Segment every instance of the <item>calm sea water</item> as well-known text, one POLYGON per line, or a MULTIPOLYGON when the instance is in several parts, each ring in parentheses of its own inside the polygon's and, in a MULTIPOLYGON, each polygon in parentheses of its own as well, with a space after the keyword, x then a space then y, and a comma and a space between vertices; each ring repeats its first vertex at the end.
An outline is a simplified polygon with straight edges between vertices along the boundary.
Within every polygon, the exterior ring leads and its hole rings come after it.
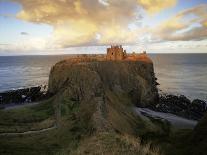
POLYGON ((156 75, 158 79, 158 83, 160 83, 159 89, 161 89, 163 93, 164 92, 176 94, 181 94, 185 95, 191 99, 199 98, 200 99, 207 100, 207 54, 153 54, 155 55, 150 55, 154 63, 154 67, 156 75))
MULTIPOLYGON (((191 98, 191 99, 196 98, 207 100, 207 54, 149 54, 154 63, 154 67, 156 75, 160 84, 159 89, 163 92, 178 94, 182 94, 187 96, 191 98)), ((2 91, 14 89, 22 87, 27 87, 45 84, 47 84, 49 74, 51 66, 57 62, 66 58, 70 55, 60 55, 58 56, 16 56, 0 57, 0 92, 2 91)))

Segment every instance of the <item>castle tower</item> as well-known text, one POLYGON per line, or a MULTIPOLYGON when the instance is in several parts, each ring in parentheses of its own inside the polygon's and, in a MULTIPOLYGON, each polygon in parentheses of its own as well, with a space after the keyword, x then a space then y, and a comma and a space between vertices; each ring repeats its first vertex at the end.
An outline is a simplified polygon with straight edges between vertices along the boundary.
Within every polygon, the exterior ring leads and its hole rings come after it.
POLYGON ((107 48, 107 58, 106 56, 107 60, 123 60, 126 56, 126 50, 123 50, 123 49, 122 45, 111 45, 111 47, 109 48, 107 48))

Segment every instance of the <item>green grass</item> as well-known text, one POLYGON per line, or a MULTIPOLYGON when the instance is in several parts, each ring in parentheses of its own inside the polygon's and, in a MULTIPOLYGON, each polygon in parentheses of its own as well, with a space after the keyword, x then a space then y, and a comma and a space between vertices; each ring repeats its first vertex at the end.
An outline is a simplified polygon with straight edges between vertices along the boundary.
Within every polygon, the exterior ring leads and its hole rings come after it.
POLYGON ((36 105, 29 107, 25 107, 17 109, 7 110, 1 110, 0 113, 0 133, 11 132, 20 132, 30 130, 41 129, 50 126, 54 123, 54 115, 53 100, 51 99, 48 100, 43 102, 37 105, 36 105))
MULTIPOLYGON (((64 125, 63 123, 61 128, 38 134, 27 135, 19 136, 3 136, 1 137, 0 146, 0 154, 18 154, 16 155, 28 154, 32 155, 33 154, 53 154, 65 148, 69 148, 69 150, 75 147, 77 147, 77 142, 78 142, 81 135, 79 131, 75 132, 74 132, 73 128, 75 123, 65 120, 65 124, 64 125)), ((76 129, 79 129, 78 124, 76 124, 76 129)))
MULTIPOLYGON (((66 113, 62 116, 60 122, 61 126, 60 128, 51 130, 43 133, 26 135, 16 136, 1 136, 0 145, 0 154, 15 154, 19 155, 26 154, 53 154, 67 147, 69 152, 73 148, 77 147, 78 142, 83 133, 85 129, 79 121, 77 114, 79 110, 78 106, 76 104, 73 108, 67 101, 63 101, 63 109, 70 107, 70 111, 67 116, 66 113)), ((54 117, 54 112, 53 103, 57 101, 54 96, 54 98, 33 107, 31 107, 4 112, 3 113, 9 116, 8 122, 12 123, 12 117, 19 117, 17 125, 19 126, 23 125, 24 127, 31 121, 37 125, 43 122, 49 118, 54 117), (20 116, 22 111, 24 111, 23 116, 20 116)))
MULTIPOLYGON (((85 154, 96 155, 112 154, 115 155, 159 155, 161 154, 159 149, 155 147, 153 149, 150 144, 143 145, 141 144, 139 139, 129 135, 124 135, 118 134, 114 132, 102 132, 97 134, 96 134, 88 138, 87 138, 81 142, 79 147, 70 154, 79 155, 85 154)), ((65 151, 64 151, 60 154, 65 155, 69 153, 65 151)))
POLYGON ((54 119, 55 109, 59 103, 61 106, 61 118, 59 119, 60 127, 43 133, 17 136, 0 136, 0 154, 15 154, 19 155, 26 154, 34 155, 39 154, 55 154, 59 155, 74 154, 120 154, 157 155, 161 154, 172 155, 185 155, 189 154, 189 147, 193 147, 190 142, 192 130, 172 130, 169 124, 152 118, 148 121, 144 121, 133 113, 132 109, 133 105, 128 95, 123 93, 114 93, 110 91, 106 91, 105 97, 106 103, 106 109, 102 110, 106 112, 104 115, 109 123, 112 130, 97 133, 92 120, 93 115, 96 110, 96 103, 93 99, 89 101, 84 101, 80 102, 72 100, 67 96, 67 90, 65 92, 39 104, 32 107, 27 107, 19 109, 4 111, 0 111, 0 132, 10 131, 14 132, 35 129, 40 129, 48 126, 53 123, 54 119))
POLYGON ((5 122, 2 117, 1 120, 4 123, 1 127, 7 123, 12 126, 5 128, 5 131, 15 127, 19 128, 22 126, 25 130, 28 124, 31 129, 31 124, 34 123, 36 127, 45 121, 47 121, 51 118, 54 118, 54 108, 56 108, 57 104, 61 102, 61 110, 60 127, 46 132, 35 134, 15 136, 0 136, 0 154, 15 154, 19 155, 26 154, 34 155, 39 154, 54 154, 62 151, 63 150, 67 150, 67 152, 70 152, 78 147, 80 141, 84 136, 89 136, 93 129, 90 123, 90 117, 93 113, 94 109, 94 102, 80 103, 70 100, 64 93, 59 96, 55 96, 51 99, 47 101, 33 107, 30 107, 8 111, 2 111, 1 116, 8 117, 5 122), (13 122, 14 115, 18 122, 13 122))

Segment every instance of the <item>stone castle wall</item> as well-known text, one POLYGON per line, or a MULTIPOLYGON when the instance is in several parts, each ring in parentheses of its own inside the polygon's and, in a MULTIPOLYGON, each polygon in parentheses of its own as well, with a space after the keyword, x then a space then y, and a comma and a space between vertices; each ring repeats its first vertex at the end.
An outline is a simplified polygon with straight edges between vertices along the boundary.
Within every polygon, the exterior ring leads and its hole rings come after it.
POLYGON ((123 49, 121 45, 119 46, 112 46, 109 48, 107 48, 107 60, 123 60, 124 59, 126 55, 126 51, 124 50, 123 49))

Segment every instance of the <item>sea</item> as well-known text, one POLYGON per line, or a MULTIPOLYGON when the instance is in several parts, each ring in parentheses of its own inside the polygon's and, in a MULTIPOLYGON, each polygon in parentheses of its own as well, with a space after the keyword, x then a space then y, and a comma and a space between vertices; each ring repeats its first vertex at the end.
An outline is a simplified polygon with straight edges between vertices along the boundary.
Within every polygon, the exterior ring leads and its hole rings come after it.
MULTIPOLYGON (((154 65, 155 74, 158 80, 159 86, 158 86, 160 93, 168 93, 178 95, 184 95, 191 99, 198 99, 207 100, 207 54, 149 54, 149 55, 153 61, 154 65)), ((61 60, 69 58, 72 55, 39 55, 37 56, 0 56, 0 92, 10 90, 35 86, 40 85, 47 85, 50 71, 51 67, 56 63, 61 60)))

